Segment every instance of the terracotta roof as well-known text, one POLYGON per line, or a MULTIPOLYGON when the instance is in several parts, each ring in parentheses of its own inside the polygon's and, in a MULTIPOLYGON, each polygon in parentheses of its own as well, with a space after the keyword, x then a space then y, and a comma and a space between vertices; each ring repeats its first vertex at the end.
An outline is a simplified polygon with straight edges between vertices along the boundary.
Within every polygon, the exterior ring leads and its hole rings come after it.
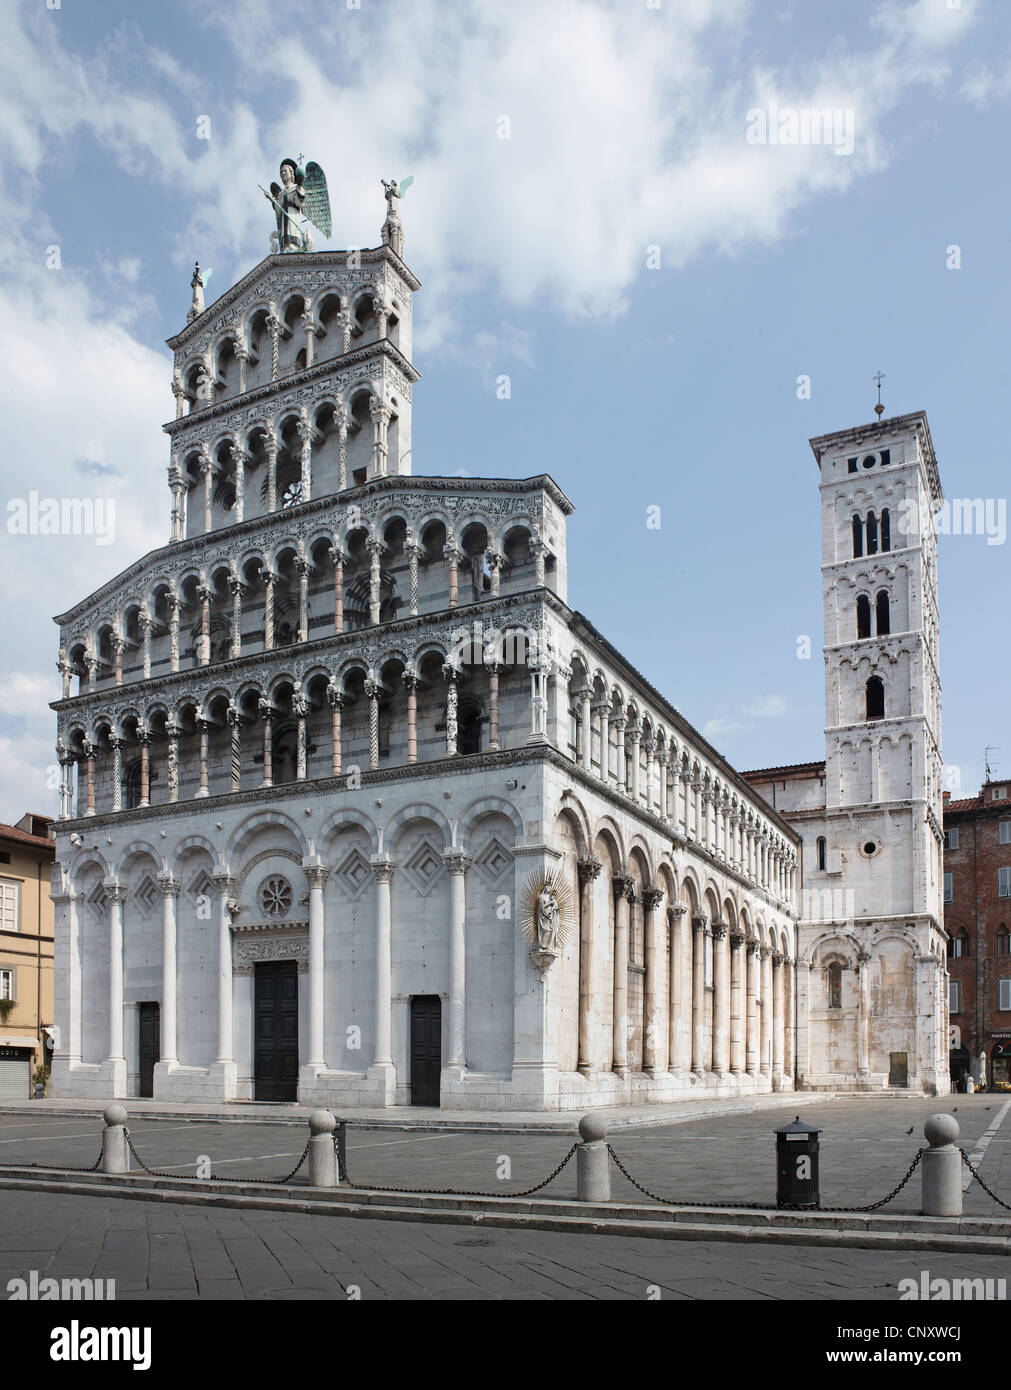
POLYGON ((951 800, 944 802, 943 807, 944 813, 966 811, 974 809, 981 809, 983 805, 981 797, 977 796, 973 798, 958 800, 951 800))
POLYGON ((826 765, 825 760, 744 771, 739 774, 742 778, 750 780, 758 778, 777 777, 805 772, 812 773, 816 772, 824 773, 826 765))
POLYGON ((21 830, 14 826, 0 823, 0 841, 7 840, 50 851, 55 855, 55 846, 53 840, 46 836, 37 836, 21 830))

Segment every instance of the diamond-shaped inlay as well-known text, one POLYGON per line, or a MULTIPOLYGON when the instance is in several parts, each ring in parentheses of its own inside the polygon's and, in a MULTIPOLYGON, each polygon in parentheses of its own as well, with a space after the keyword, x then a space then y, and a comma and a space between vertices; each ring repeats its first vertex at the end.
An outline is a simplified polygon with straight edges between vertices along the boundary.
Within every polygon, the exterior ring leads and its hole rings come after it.
POLYGON ((216 890, 214 882, 205 869, 201 869, 194 878, 189 887, 189 893, 193 898, 204 897, 214 898, 216 890))
POLYGON ((404 872, 420 894, 424 897, 433 890, 444 871, 444 866, 440 849, 425 839, 416 849, 404 865, 404 872))
POLYGON ((148 917, 151 913, 160 895, 159 890, 149 875, 145 875, 141 882, 133 892, 132 897, 134 904, 139 911, 141 916, 148 917))
POLYGON ((475 866, 480 872, 490 887, 497 887, 513 869, 513 854, 494 836, 475 858, 475 866))
POLYGON ((337 869, 336 876, 344 891, 353 898, 357 898, 364 890, 371 875, 371 866, 358 849, 353 849, 337 869))
POLYGON ((107 910, 108 902, 108 895, 102 882, 98 881, 87 896, 87 900, 90 910, 95 916, 100 918, 104 916, 107 910))

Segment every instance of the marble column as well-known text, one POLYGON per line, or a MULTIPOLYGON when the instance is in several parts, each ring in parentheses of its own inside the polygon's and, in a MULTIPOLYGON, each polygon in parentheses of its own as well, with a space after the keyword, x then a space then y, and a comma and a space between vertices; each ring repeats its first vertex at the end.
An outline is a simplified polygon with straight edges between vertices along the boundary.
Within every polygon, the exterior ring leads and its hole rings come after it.
POLYGON ((412 617, 418 615, 419 590, 419 564, 421 548, 418 543, 411 541, 405 547, 409 560, 409 613, 412 617))
POLYGON ((773 1000, 772 965, 772 952, 770 947, 764 945, 760 948, 761 966, 761 1034, 760 1071, 771 1076, 772 1068, 773 1000))
POLYGON ((232 613, 230 647, 230 659, 238 659, 241 654, 241 614, 242 592, 243 587, 241 579, 233 575, 228 579, 228 586, 232 596, 232 613))
POLYGON ((305 557, 299 556, 294 560, 294 568, 299 580, 299 614, 297 634, 297 639, 300 644, 308 641, 309 627, 309 609, 308 588, 309 564, 305 557))
POLYGON ((610 775, 610 731, 609 726, 610 704, 605 701, 593 706, 599 716, 600 738, 600 756, 599 773, 601 780, 608 783, 610 775))
POLYGON ((709 1059, 706 1054, 705 984, 706 974, 706 943, 708 919, 704 914, 694 913, 691 918, 693 935, 692 968, 692 1071, 699 1077, 705 1076, 709 1059))
POLYGON ((116 812, 122 810, 122 787, 123 779, 122 756, 123 740, 118 737, 110 737, 110 744, 112 755, 112 810, 116 812))
POLYGON ((105 879, 103 883, 107 898, 109 915, 109 1043, 108 1062, 115 1063, 124 1061, 124 973, 123 950, 123 920, 122 916, 125 888, 114 879, 105 879))
POLYGON ((165 727, 167 739, 167 777, 168 803, 178 802, 179 790, 179 739, 181 732, 180 727, 172 723, 167 723, 165 727))
POLYGON ((343 567, 348 557, 338 548, 334 547, 329 550, 329 557, 333 565, 333 605, 334 627, 335 635, 343 632, 343 567))
POLYGON ((211 875, 217 887, 219 896, 217 969, 218 1023, 217 1053, 216 1064, 234 1062, 233 1050, 232 995, 233 986, 231 925, 232 915, 232 895, 236 881, 226 870, 214 869, 211 875))
POLYGON ((578 861, 578 871, 580 892, 579 905, 579 986, 578 1053, 577 1067, 581 1074, 589 1075, 592 1069, 590 1020, 593 1006, 594 952, 594 886, 601 872, 602 862, 592 855, 578 861))
POLYGON ((458 674, 455 668, 447 664, 443 668, 443 674, 447 684, 447 705, 446 722, 447 756, 456 756, 458 751, 458 722, 457 718, 458 700, 458 674))
POLYGON ((690 1036, 686 1034, 682 1024, 685 1010, 684 987, 684 922, 686 909, 683 905, 675 903, 667 908, 669 940, 668 1007, 668 1071, 673 1072, 690 1069, 690 1056, 685 1057, 685 1041, 690 1055, 690 1036))
POLYGON ((300 693, 293 696, 291 703, 291 709, 297 721, 296 746, 296 781, 302 781, 307 779, 307 717, 309 708, 307 698, 300 693))
POLYGON ((772 959, 773 998, 773 1078, 777 1083, 782 1076, 784 1068, 784 1005, 783 972, 784 956, 779 952, 773 952, 772 959))
POLYGON ((209 796, 208 777, 208 757, 210 721, 204 717, 197 720, 199 727, 199 786, 195 796, 200 799, 209 796))
POLYGON ((615 898, 615 929, 613 971, 612 1068, 620 1077, 625 1077, 628 1069, 628 979, 630 906, 635 894, 635 882, 630 876, 620 874, 613 876, 613 887, 615 898))
POLYGON ((857 1039, 858 1073, 862 1078, 867 1078, 870 1072, 869 1057, 870 991, 870 974, 869 969, 871 957, 867 951, 860 950, 857 957, 858 965, 858 1016, 857 1039))
POLYGON ((272 721, 275 711, 268 700, 261 698, 258 703, 258 711, 262 724, 263 771, 262 786, 269 787, 273 785, 272 774, 272 721))
POLYGON ((663 890, 654 887, 643 889, 644 921, 644 1004, 645 1024, 643 1042, 643 1070, 650 1075, 654 1075, 658 1069, 658 1057, 661 1025, 658 1005, 657 976, 658 978, 656 939, 659 906, 664 896, 663 890))
POLYGON ((170 593, 166 596, 166 603, 169 613, 170 663, 170 672, 174 673, 179 670, 179 616, 180 600, 178 594, 170 593))
POLYGON ((169 873, 162 872, 157 876, 162 895, 162 937, 160 1035, 160 1062, 174 1064, 177 1060, 177 968, 176 961, 177 939, 177 912, 181 883, 169 873))
POLYGON ((590 771, 592 766, 592 747, 591 698, 592 692, 589 687, 584 687, 576 692, 579 698, 580 720, 580 746, 578 752, 580 764, 584 770, 590 771))
POLYGON ((342 751, 341 747, 342 731, 342 709, 344 701, 344 694, 332 683, 327 685, 327 697, 331 707, 331 776, 340 776, 342 769, 342 751))
POLYGON ((206 583, 202 583, 197 586, 196 595, 200 604, 200 631, 198 657, 199 665, 204 666, 209 664, 210 660, 210 588, 206 583))
POLYGON ((375 771, 379 765, 379 683, 371 677, 364 681, 364 692, 368 701, 369 721, 369 747, 370 769, 375 771))
POLYGON ((407 764, 414 764, 417 760, 417 694, 419 679, 415 672, 403 672, 402 679, 407 695, 407 764))
POLYGON ((444 555, 448 562, 448 604, 450 608, 457 606, 458 600, 459 562, 463 555, 454 543, 448 543, 444 548, 444 555))
POLYGON ((757 940, 749 939, 746 946, 747 959, 746 1050, 746 1071, 753 1076, 760 1072, 760 1041, 758 1008, 760 959, 760 948, 757 940))
POLYGON ((371 862, 376 881, 376 936, 374 996, 375 1046, 373 1066, 392 1070, 392 994, 391 921, 391 883, 395 867, 392 862, 374 858, 371 862))
POLYGON ((465 930, 466 908, 465 875, 470 862, 470 857, 456 849, 443 854, 449 876, 450 896, 449 951, 449 1010, 446 1067, 464 1069, 466 1065, 466 1016, 465 997, 466 975, 466 949, 465 930))
POLYGON ((746 988, 744 980, 745 956, 744 952, 745 934, 739 928, 730 932, 731 970, 730 986, 731 990, 731 1005, 730 1070, 739 1077, 746 1069, 746 1035, 747 1013, 746 988))
POLYGON ((230 791, 234 794, 241 790, 241 731, 242 719, 238 708, 231 704, 227 708, 226 718, 230 733, 230 791))
POLYGON ((373 538, 368 540, 367 548, 370 558, 369 617, 370 625, 378 625, 380 621, 381 605, 381 556, 386 547, 381 540, 373 538))
POLYGON ((731 978, 730 947, 727 922, 713 923, 714 953, 713 1051, 713 1071, 722 1077, 729 1071, 730 1051, 730 1032, 731 1002, 730 998, 731 978))
POLYGON ((493 661, 488 664, 489 686, 489 736, 488 751, 496 751, 500 748, 499 737, 499 697, 500 665, 497 661, 493 661))
POLYGON ((318 860, 302 862, 309 886, 309 1029, 307 1066, 325 1068, 325 1039, 324 1030, 325 1006, 324 915, 324 886, 330 870, 318 860))
POLYGON ((84 745, 84 755, 86 770, 86 808, 84 814, 89 817, 95 815, 95 764, 96 750, 93 744, 87 741, 84 745))

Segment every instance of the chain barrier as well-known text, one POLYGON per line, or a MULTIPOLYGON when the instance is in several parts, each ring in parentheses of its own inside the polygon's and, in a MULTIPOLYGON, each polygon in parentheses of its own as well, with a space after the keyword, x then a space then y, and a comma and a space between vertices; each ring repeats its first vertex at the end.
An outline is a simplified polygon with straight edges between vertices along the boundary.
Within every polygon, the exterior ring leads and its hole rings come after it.
POLYGON ((397 1185, 359 1184, 350 1177, 347 1164, 346 1122, 339 1122, 333 1137, 334 1148, 337 1160, 339 1181, 359 1190, 395 1193, 475 1197, 498 1197, 517 1198, 531 1195, 545 1187, 559 1175, 572 1158, 579 1146, 574 1143, 556 1168, 542 1181, 530 1188, 515 1192, 422 1188, 409 1188, 397 1185))
POLYGON ((1000 1206, 1006 1210, 1011 1210, 1011 1205, 1002 1199, 983 1181, 970 1160, 969 1156, 964 1148, 959 1148, 964 1163, 972 1176, 982 1189, 1000 1206))
POLYGON ((762 1211, 816 1210, 829 1213, 845 1213, 856 1214, 874 1211, 892 1201, 905 1186, 920 1163, 925 1149, 918 1150, 912 1164, 898 1185, 885 1197, 874 1203, 858 1207, 823 1207, 813 1208, 788 1205, 776 1206, 765 1203, 742 1201, 710 1202, 664 1198, 654 1193, 637 1181, 627 1169, 608 1142, 607 1150, 621 1173, 635 1188, 651 1199, 668 1206, 720 1209, 745 1209, 762 1211))
POLYGON ((103 1150, 100 1149, 98 1157, 92 1165, 86 1167, 82 1166, 77 1167, 61 1164, 50 1164, 37 1162, 3 1163, 2 1167, 28 1168, 42 1170, 75 1173, 91 1173, 100 1170, 103 1158, 103 1150))
MULTIPOLYGON (((282 1185, 288 1183, 298 1172, 308 1156, 311 1140, 306 1143, 302 1154, 294 1168, 286 1175, 281 1177, 259 1178, 246 1175, 240 1177, 219 1175, 212 1173, 198 1180, 232 1183, 255 1183, 263 1185, 282 1185)), ((170 1178, 194 1181, 195 1174, 153 1170, 144 1163, 135 1147, 130 1130, 124 1126, 124 1131, 129 1151, 141 1169, 150 1176, 157 1178, 170 1178)))

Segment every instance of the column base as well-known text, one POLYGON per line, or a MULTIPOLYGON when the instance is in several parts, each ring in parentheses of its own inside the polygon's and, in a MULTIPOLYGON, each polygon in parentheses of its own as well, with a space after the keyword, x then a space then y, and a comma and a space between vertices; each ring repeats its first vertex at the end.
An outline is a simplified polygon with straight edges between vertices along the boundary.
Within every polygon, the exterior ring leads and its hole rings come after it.
POLYGON ((214 1062, 208 1069, 208 1080, 215 1089, 222 1100, 234 1100, 237 1095, 237 1063, 232 1060, 214 1062))
POLYGON ((396 1082, 396 1073, 394 1065, 390 1063, 375 1063, 367 1069, 366 1076, 367 1080, 377 1086, 378 1094, 376 1103, 382 1106, 392 1106, 395 1100, 396 1082))

